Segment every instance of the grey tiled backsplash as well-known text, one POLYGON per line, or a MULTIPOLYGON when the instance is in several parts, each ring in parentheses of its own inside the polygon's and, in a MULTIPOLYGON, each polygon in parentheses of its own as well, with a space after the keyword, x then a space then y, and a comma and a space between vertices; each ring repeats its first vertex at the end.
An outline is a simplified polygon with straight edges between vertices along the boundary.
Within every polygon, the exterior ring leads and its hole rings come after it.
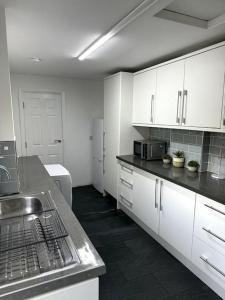
MULTIPOLYGON (((208 169, 209 150, 210 144, 210 134, 207 132, 192 130, 169 129, 165 128, 150 128, 150 137, 158 139, 167 141, 168 145, 168 153, 172 155, 175 151, 179 150, 184 152, 185 158, 185 166, 191 160, 195 160, 199 162, 200 166, 199 170, 200 172, 209 170, 208 169)), ((225 151, 224 156, 225 158, 225 151)), ((225 138, 224 142, 225 143, 225 138)), ((225 145, 224 148, 225 150, 225 145)))
POLYGON ((209 150, 208 159, 208 171, 215 173, 220 173, 225 174, 225 134, 221 133, 211 133, 210 136, 209 150))
POLYGON ((10 180, 8 177, 5 171, 1 170, 1 167, 0 170, 0 194, 14 193, 18 191, 18 185, 17 164, 16 145, 15 141, 0 141, 0 165, 6 167, 10 175, 10 180))

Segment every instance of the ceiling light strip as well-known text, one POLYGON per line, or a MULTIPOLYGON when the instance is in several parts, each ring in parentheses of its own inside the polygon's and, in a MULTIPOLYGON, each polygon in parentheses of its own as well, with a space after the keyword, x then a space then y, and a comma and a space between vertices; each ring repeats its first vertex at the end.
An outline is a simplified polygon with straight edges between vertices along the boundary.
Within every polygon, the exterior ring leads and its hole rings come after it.
POLYGON ((174 0, 144 0, 127 15, 116 24, 105 34, 99 38, 81 53, 78 57, 79 60, 83 60, 101 46, 110 39, 136 19, 148 10, 151 10, 151 14, 152 16, 170 4, 174 0))

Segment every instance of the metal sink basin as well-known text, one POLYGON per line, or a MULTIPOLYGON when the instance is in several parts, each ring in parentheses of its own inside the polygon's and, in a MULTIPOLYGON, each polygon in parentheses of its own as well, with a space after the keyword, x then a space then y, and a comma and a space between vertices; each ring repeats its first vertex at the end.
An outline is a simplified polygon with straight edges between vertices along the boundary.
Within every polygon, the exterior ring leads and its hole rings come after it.
POLYGON ((47 210, 51 208, 49 200, 49 194, 47 193, 40 193, 40 194, 25 196, 18 195, 13 197, 3 198, 0 202, 0 219, 3 219, 30 214, 39 213, 43 211, 47 210))

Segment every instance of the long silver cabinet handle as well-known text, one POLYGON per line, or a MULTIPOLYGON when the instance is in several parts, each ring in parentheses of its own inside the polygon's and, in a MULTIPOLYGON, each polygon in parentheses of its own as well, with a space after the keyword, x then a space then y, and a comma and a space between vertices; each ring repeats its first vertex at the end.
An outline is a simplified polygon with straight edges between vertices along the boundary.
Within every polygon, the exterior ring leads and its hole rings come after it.
POLYGON ((133 184, 130 183, 122 178, 120 178, 121 183, 125 185, 131 187, 129 188, 133 189, 133 184))
POLYGON ((121 202, 130 207, 131 209, 133 205, 133 204, 123 196, 120 194, 120 198, 121 202))
POLYGON ((211 231, 211 230, 204 227, 202 227, 203 230, 215 237, 223 242, 225 242, 225 239, 221 237, 215 233, 211 231))
POLYGON ((182 96, 182 92, 180 91, 178 91, 177 106, 176 122, 176 123, 180 124, 180 118, 179 114, 180 108, 180 100, 182 96))
POLYGON ((121 164, 121 169, 122 169, 127 172, 131 174, 133 174, 133 170, 126 167, 122 165, 121 164))
POLYGON ((225 277, 225 273, 219 269, 206 258, 202 256, 200 256, 201 261, 202 260, 212 268, 222 275, 223 276, 225 277))
POLYGON ((186 124, 186 115, 187 99, 188 92, 189 91, 185 90, 183 92, 183 99, 182 114, 182 119, 181 123, 184 124, 186 124))
POLYGON ((162 204, 162 191, 163 185, 163 181, 160 181, 160 211, 164 210, 163 209, 162 204))
POLYGON ((159 179, 156 179, 155 182, 155 208, 157 209, 158 208, 157 199, 157 188, 159 179))
POLYGON ((221 214, 225 216, 225 212, 222 211, 217 209, 214 207, 207 204, 204 204, 205 206, 221 214))
POLYGON ((154 100, 154 95, 152 95, 151 98, 151 118, 150 120, 153 124, 153 114, 154 100))

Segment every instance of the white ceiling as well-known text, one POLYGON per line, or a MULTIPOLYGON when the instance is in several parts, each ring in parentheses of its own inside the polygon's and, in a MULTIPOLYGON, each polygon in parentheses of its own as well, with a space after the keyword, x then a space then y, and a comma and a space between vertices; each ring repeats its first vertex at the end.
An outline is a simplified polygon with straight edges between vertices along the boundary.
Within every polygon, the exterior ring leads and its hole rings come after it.
MULTIPOLYGON (((225 39, 225 24, 212 29, 208 30, 153 17, 147 12, 140 17, 94 53, 87 60, 79 61, 73 57, 77 55, 98 37, 103 34, 138 4, 143 0, 37 0, 0 0, 0 4, 6 5, 8 44, 10 64, 12 72, 82 78, 100 78, 107 74, 120 70, 136 70, 164 60, 213 43, 225 39), (36 56, 43 59, 41 63, 35 63, 27 58, 36 56)), ((169 8, 183 13, 192 14, 197 17, 206 19, 216 16, 221 13, 225 12, 225 0, 176 0, 169 8)))

